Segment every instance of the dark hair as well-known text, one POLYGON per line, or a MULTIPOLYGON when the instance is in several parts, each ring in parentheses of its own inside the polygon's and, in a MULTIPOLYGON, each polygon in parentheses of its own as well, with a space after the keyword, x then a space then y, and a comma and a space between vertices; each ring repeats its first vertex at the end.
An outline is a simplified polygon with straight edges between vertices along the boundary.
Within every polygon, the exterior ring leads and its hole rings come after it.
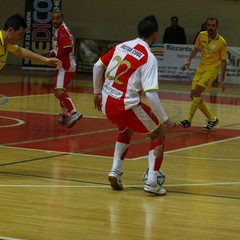
POLYGON ((156 16, 150 15, 145 17, 139 22, 138 27, 138 33, 139 37, 147 38, 151 36, 154 33, 158 31, 158 23, 155 17, 156 16))
POLYGON ((171 19, 171 21, 176 20, 178 23, 178 17, 176 16, 172 16, 171 19))
POLYGON ((5 32, 8 28, 12 27, 14 30, 15 31, 22 27, 24 29, 26 29, 27 25, 25 20, 23 16, 22 15, 17 13, 18 14, 15 14, 9 17, 6 21, 4 25, 3 30, 5 30, 5 32))
POLYGON ((208 17, 206 20, 206 24, 208 20, 215 20, 217 27, 218 25, 218 19, 214 17, 208 17))
POLYGON ((60 14, 62 18, 64 17, 64 13, 60 10, 54 10, 52 13, 52 14, 57 13, 55 14, 60 14))

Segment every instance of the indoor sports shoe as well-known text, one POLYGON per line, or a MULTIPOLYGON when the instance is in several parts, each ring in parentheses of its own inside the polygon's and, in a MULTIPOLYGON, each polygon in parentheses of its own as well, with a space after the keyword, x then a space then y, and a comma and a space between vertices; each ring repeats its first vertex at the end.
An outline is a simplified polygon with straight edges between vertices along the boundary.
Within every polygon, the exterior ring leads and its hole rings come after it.
POLYGON ((216 116, 214 120, 209 120, 206 126, 201 129, 204 131, 209 131, 218 124, 219 124, 219 121, 217 117, 216 116))
POLYGON ((58 123, 61 124, 67 124, 69 120, 69 119, 68 115, 67 117, 65 117, 61 114, 60 114, 58 119, 58 123))
POLYGON ((123 186, 121 181, 121 177, 123 173, 119 174, 117 172, 113 171, 111 171, 108 176, 108 179, 110 183, 112 188, 115 190, 123 190, 123 186))
POLYGON ((145 193, 146 192, 160 196, 164 195, 166 194, 166 190, 160 187, 161 186, 157 184, 156 186, 153 186, 149 184, 145 184, 144 189, 145 193))
POLYGON ((80 120, 82 117, 82 113, 78 112, 77 112, 73 114, 72 114, 67 124, 67 128, 70 128, 74 126, 77 120, 80 120))
POLYGON ((184 120, 179 122, 178 121, 178 125, 179 125, 184 128, 190 128, 191 126, 191 124, 189 120, 184 120))

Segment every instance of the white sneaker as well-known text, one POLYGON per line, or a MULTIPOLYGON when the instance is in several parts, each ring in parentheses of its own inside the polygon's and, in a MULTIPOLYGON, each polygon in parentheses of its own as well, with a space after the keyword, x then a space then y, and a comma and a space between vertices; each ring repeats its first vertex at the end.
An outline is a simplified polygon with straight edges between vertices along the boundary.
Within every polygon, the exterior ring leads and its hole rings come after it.
POLYGON ((161 196, 166 194, 166 190, 162 188, 157 184, 156 186, 153 186, 149 184, 145 184, 144 189, 144 191, 149 193, 161 196))
POLYGON ((81 119, 83 115, 81 114, 83 113, 77 112, 73 114, 72 114, 67 124, 67 128, 69 128, 73 127, 77 120, 81 119))
POLYGON ((123 190, 123 186, 121 181, 121 177, 123 173, 119 174, 117 172, 113 171, 111 171, 108 176, 108 179, 110 183, 112 188, 115 190, 123 190))

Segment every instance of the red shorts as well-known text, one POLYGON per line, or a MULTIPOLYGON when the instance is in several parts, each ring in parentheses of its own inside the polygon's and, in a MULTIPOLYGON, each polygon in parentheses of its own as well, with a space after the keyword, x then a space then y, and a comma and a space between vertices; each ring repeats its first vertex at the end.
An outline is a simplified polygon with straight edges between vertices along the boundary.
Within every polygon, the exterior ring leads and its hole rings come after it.
POLYGON ((71 82, 71 78, 74 74, 74 72, 69 72, 62 69, 58 69, 60 70, 56 70, 55 75, 54 85, 54 89, 59 88, 67 88, 70 82, 71 82))
POLYGON ((155 114, 154 114, 149 106, 141 102, 137 107, 124 111, 123 111, 116 115, 107 115, 107 118, 113 123, 117 125, 120 132, 122 132, 126 130, 126 128, 128 128, 133 131, 136 132, 141 133, 145 133, 147 134, 152 132, 156 129, 157 129, 160 123, 155 114))

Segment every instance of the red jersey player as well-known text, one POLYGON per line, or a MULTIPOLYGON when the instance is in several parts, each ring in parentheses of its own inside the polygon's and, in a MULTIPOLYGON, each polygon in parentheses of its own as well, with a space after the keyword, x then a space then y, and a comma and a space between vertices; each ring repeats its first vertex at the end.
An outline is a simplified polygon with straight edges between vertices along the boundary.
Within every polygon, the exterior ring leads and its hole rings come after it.
POLYGON ((67 127, 70 128, 82 117, 82 113, 78 112, 75 107, 70 97, 67 93, 66 90, 76 69, 76 62, 74 52, 74 46, 73 37, 70 31, 67 27, 64 22, 64 16, 62 12, 58 10, 54 10, 52 14, 52 24, 55 30, 54 34, 53 43, 53 49, 45 54, 46 56, 50 57, 55 56, 62 61, 62 67, 56 70, 55 74, 54 89, 54 93, 55 97, 59 100, 62 112, 60 115, 58 122, 62 124, 66 124, 67 127))
POLYGON ((116 124, 119 130, 119 134, 115 146, 112 168, 108 176, 111 186, 115 190, 122 190, 123 188, 121 180, 122 172, 121 170, 124 158, 127 152, 133 132, 137 132, 145 134, 149 136, 151 142, 148 154, 149 170, 148 181, 144 187, 144 191, 158 195, 163 195, 167 192, 157 182, 157 177, 163 158, 165 133, 158 118, 169 127, 174 127, 176 124, 169 119, 161 105, 158 95, 158 67, 157 60, 150 50, 150 47, 157 38, 158 24, 154 16, 150 15, 141 20, 138 25, 138 38, 119 44, 104 55, 95 63, 93 70, 94 99, 95 107, 104 113, 109 120, 116 124), (151 108, 141 101, 141 92, 144 91, 151 106, 151 108), (105 78, 102 85, 102 75, 105 69, 105 78))

